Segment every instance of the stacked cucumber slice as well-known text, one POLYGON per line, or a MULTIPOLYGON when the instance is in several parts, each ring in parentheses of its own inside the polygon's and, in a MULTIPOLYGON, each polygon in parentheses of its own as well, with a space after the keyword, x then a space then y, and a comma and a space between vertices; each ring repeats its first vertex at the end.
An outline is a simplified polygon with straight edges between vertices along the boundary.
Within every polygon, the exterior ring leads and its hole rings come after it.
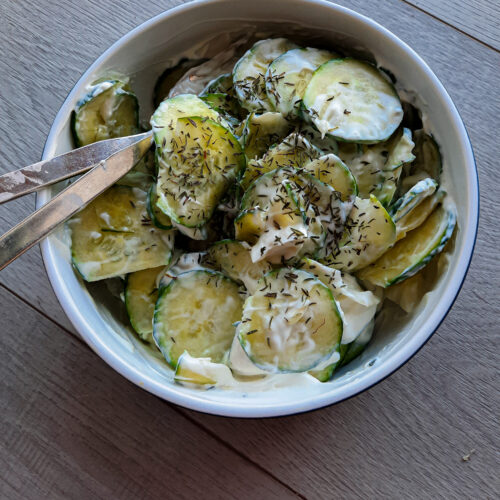
MULTIPOLYGON (((415 109, 401 102, 395 87, 375 65, 325 49, 301 47, 283 37, 258 41, 243 54, 230 73, 216 74, 199 95, 179 93, 175 83, 188 71, 195 76, 198 62, 186 60, 164 71, 155 88, 155 111, 151 118, 155 146, 132 171, 70 221, 73 266, 86 282, 124 276, 124 300, 133 330, 142 340, 159 349, 175 374, 174 381, 196 387, 235 387, 260 377, 290 377, 289 373, 302 373, 312 381, 327 382, 344 366, 360 355, 376 332, 374 317, 392 295, 384 290, 407 279, 421 279, 421 269, 446 248, 456 225, 455 208, 440 185, 443 164, 437 141, 423 130, 402 127, 422 127, 422 120, 404 119, 405 109, 415 109)), ((75 146, 140 132, 138 102, 127 80, 111 79, 97 81, 77 104, 71 119, 75 146)))

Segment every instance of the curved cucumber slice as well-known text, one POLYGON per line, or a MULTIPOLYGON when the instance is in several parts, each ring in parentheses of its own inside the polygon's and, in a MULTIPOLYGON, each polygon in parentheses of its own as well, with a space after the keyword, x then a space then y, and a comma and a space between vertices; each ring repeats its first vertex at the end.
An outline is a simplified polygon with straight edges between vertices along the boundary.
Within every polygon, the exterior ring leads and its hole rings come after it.
POLYGON ((148 192, 147 203, 147 211, 150 218, 153 224, 161 229, 169 229, 173 228, 171 219, 163 212, 156 206, 157 200, 156 184, 152 184, 148 192))
POLYGON ((157 159, 160 163, 163 158, 164 150, 169 147, 177 129, 177 123, 178 119, 187 117, 196 116, 207 118, 220 123, 224 126, 228 126, 227 122, 223 119, 217 111, 212 108, 197 96, 190 94, 181 94, 174 97, 164 100, 155 111, 151 118, 151 123, 155 142, 157 149, 157 159))
POLYGON ((181 274, 171 281, 169 285, 161 289, 155 309, 153 327, 153 335, 155 342, 169 364, 175 369, 180 356, 186 351, 192 356, 209 358, 214 362, 220 362, 230 347, 235 331, 233 324, 241 319, 243 301, 240 297, 237 284, 220 273, 206 270, 197 270, 181 274))
POLYGON ((370 266, 365 268, 356 275, 360 278, 378 286, 386 287, 404 280, 412 276, 429 263, 432 258, 441 252, 453 233, 456 223, 456 216, 454 212, 441 206, 432 213, 423 224, 409 234, 370 266))
POLYGON ((403 117, 402 105, 394 88, 374 66, 358 60, 347 58, 345 59, 335 59, 325 63, 316 70, 308 85, 303 99, 303 103, 311 120, 322 134, 329 134, 341 140, 347 141, 373 143, 385 140, 392 135, 401 122, 403 117))
POLYGON ((262 40, 254 44, 241 58, 236 64, 233 71, 233 82, 235 93, 242 106, 248 110, 259 112, 272 110, 271 104, 267 98, 265 84, 265 75, 269 64, 280 55, 287 51, 297 47, 297 45, 284 38, 276 38, 272 39, 262 40))
POLYGON ((410 129, 403 129, 395 134, 387 141, 372 145, 363 145, 341 144, 339 151, 339 156, 346 164, 356 179, 360 198, 367 198, 373 193, 383 204, 388 205, 392 199, 404 164, 410 162, 415 158, 412 152, 414 146, 410 129))
POLYGON ((333 154, 327 154, 304 165, 304 170, 311 172, 317 178, 321 181, 333 187, 336 191, 340 193, 342 201, 350 200, 358 194, 358 190, 356 181, 349 169, 340 158, 333 154))
POLYGON ((371 340, 373 336, 374 326, 374 319, 369 323, 368 323, 359 336, 351 343, 346 345, 346 349, 343 356, 339 366, 345 366, 361 354, 365 349, 371 340))
POLYGON ((232 94, 233 90, 233 78, 231 73, 225 73, 221 75, 210 81, 200 94, 200 97, 205 96, 209 94, 216 94, 221 93, 228 94, 232 94))
POLYGON ((165 266, 160 266, 155 268, 139 271, 129 274, 126 279, 125 294, 125 303, 130 322, 133 328, 142 339, 148 342, 152 341, 154 307, 158 297, 158 278, 162 276, 166 268, 165 266))
POLYGON ((131 135, 139 132, 138 113, 138 102, 136 96, 130 90, 126 83, 115 80, 108 80, 93 85, 89 93, 77 103, 71 118, 71 127, 76 148, 106 139, 131 135))
POLYGON ((352 271, 360 269, 373 262, 385 252, 396 241, 396 227, 390 216, 380 202, 373 195, 368 199, 357 198, 346 223, 344 234, 338 248, 334 249, 332 254, 323 259, 325 263, 341 270, 352 271))
POLYGON ((314 48, 296 48, 288 51, 278 57, 269 65, 265 76, 267 97, 275 109, 287 117, 298 117, 303 96, 306 88, 314 72, 319 66, 332 59, 338 57, 335 53, 314 48))
POLYGON ((412 151, 415 145, 412 139, 412 135, 411 130, 404 128, 392 138, 388 141, 389 149, 389 153, 383 169, 384 178, 382 186, 373 192, 385 206, 388 206, 391 202, 397 189, 400 177, 403 169, 403 165, 414 160, 415 157, 412 151))
POLYGON ((309 230, 295 194, 296 190, 292 185, 300 179, 294 168, 285 167, 267 173, 258 178, 245 193, 242 199, 241 205, 243 212, 235 221, 236 238, 242 239, 245 235, 249 236, 248 242, 253 245, 251 256, 254 262, 264 259, 278 263, 296 256, 302 249, 309 237, 309 230))
POLYGON ((71 232, 71 242, 72 260, 75 267, 86 281, 94 281, 119 276, 133 272, 169 264, 174 242, 174 231, 165 231, 153 226, 146 212, 147 193, 139 189, 122 186, 114 186, 101 195, 68 222, 71 232))
POLYGON ((298 133, 294 132, 288 136, 279 144, 270 148, 266 154, 259 160, 249 162, 243 178, 241 182, 243 188, 245 189, 256 179, 260 176, 270 171, 283 167, 287 167, 300 168, 312 160, 320 157, 322 153, 319 149, 312 145, 305 137, 298 133))
POLYGON ((116 182, 116 184, 125 186, 134 187, 147 191, 153 182, 156 175, 155 158, 155 153, 150 149, 146 154, 134 167, 134 168, 123 177, 116 182))
POLYGON ((224 240, 214 244, 210 249, 209 247, 206 263, 215 268, 237 282, 244 284, 247 290, 251 293, 256 292, 257 281, 272 269, 269 263, 262 261, 256 263, 252 262, 250 248, 245 242, 230 240, 224 240))
POLYGON ((285 268, 269 273, 259 281, 259 290, 245 301, 243 312, 243 318, 237 327, 237 334, 242 347, 256 366, 266 371, 275 373, 308 371, 313 368, 339 348, 342 332, 342 320, 330 290, 311 274, 300 270, 285 268))
POLYGON ((170 142, 164 145, 160 164, 157 187, 158 198, 157 206, 175 222, 188 227, 200 227, 207 222, 228 188, 237 178, 245 166, 245 157, 238 142, 231 132, 217 123, 207 118, 188 117, 178 119, 170 142))
POLYGON ((189 355, 186 351, 180 357, 176 367, 174 378, 175 381, 184 385, 195 386, 201 386, 205 388, 208 386, 215 386, 230 387, 234 386, 236 382, 229 367, 225 364, 212 362, 209 358, 195 358, 189 355))
POLYGON ((200 98, 214 109, 231 125, 234 130, 240 123, 241 119, 245 114, 238 101, 232 95, 221 93, 214 93, 210 94, 206 94, 200 98))
POLYGON ((282 141, 291 130, 291 124, 279 113, 271 112, 267 112, 260 115, 252 113, 247 117, 241 136, 241 142, 245 150, 245 154, 249 160, 260 158, 272 145, 282 141))
POLYGON ((396 223, 417 207, 426 198, 434 194, 438 186, 437 182, 430 178, 426 178, 416 184, 402 197, 393 204, 390 210, 391 215, 395 223, 396 223))
POLYGON ((425 199, 396 222, 397 241, 405 237, 408 232, 420 226, 427 218, 444 198, 446 194, 443 190, 439 190, 431 196, 425 199))

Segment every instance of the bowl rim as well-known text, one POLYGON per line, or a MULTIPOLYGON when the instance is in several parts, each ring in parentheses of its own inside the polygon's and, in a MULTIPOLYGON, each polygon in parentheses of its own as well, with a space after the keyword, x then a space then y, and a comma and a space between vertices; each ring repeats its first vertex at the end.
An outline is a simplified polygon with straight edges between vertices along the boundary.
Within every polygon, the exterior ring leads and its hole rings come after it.
MULTIPOLYGON (((453 124, 464 148, 464 161, 467 167, 469 204, 466 218, 463 222, 464 238, 463 248, 457 259, 447 287, 438 305, 426 320, 426 328, 420 328, 418 333, 360 383, 354 383, 347 390, 314 395, 297 403, 259 404, 243 407, 225 402, 206 400, 195 395, 179 392, 173 384, 165 384, 146 376, 119 356, 102 340, 79 310, 78 305, 74 302, 58 269, 57 257, 48 237, 40 244, 42 257, 50 282, 61 305, 72 324, 88 345, 110 366, 136 385, 170 402, 199 412, 222 416, 246 418, 288 416, 323 408, 351 398, 367 390, 384 380, 406 363, 423 347, 443 322, 458 296, 469 269, 477 237, 479 214, 479 187, 478 174, 473 151, 466 128, 456 107, 443 85, 423 59, 409 46, 390 31, 375 21, 348 8, 322 0, 296 0, 305 3, 322 6, 354 18, 376 30, 384 37, 403 48, 428 76, 451 115, 453 124)), ((196 0, 167 10, 147 20, 130 31, 116 41, 97 58, 79 78, 61 106, 53 122, 44 147, 42 159, 49 159, 49 151, 67 120, 67 108, 84 80, 106 59, 141 32, 169 18, 197 8, 201 5, 223 3, 232 0, 196 0)), ((37 193, 36 208, 50 200, 50 189, 37 193)))

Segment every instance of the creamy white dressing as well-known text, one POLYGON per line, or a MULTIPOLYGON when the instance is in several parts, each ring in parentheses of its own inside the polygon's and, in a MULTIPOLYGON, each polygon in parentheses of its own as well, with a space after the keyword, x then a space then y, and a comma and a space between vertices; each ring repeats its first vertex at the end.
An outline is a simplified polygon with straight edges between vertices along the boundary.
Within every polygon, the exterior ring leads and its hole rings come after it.
MULTIPOLYGON (((262 376, 257 380, 243 381, 235 378, 228 366, 218 363, 211 363, 208 359, 185 357, 190 369, 215 379, 217 387, 248 392, 270 390, 282 387, 294 387, 320 384, 317 379, 306 373, 270 375, 256 367, 250 360, 235 337, 229 356, 229 365, 235 374, 249 377, 262 376)), ((225 71, 230 65, 241 46, 248 44, 249 35, 230 46, 208 61, 203 68, 199 67, 191 69, 171 91, 171 95, 182 93, 199 93, 208 82, 225 71)), ((397 86, 399 94, 405 100, 416 105, 421 110, 424 128, 428 133, 432 133, 432 127, 426 112, 427 104, 421 102, 420 97, 397 86)), ((348 286, 343 288, 342 295, 358 305, 368 308, 373 307, 370 292, 354 291, 348 286)), ((169 273, 178 273, 201 268, 197 254, 187 254, 185 258, 179 260, 169 273)), ((60 253, 70 260, 69 231, 65 230, 51 238, 60 253)), ((385 324, 403 321, 400 310, 384 308, 384 313, 379 316, 377 328, 383 330, 385 324)), ((195 57, 204 56, 207 52, 203 47, 215 43, 213 39, 190 52, 195 57)), ((448 184, 448 167, 443 157, 443 175, 440 183, 445 189, 448 184)), ((315 368, 320 369, 337 360, 338 353, 334 353, 331 359, 325 360, 315 368)), ((381 304, 382 293, 379 289, 374 291, 381 296, 375 298, 375 308, 381 304)), ((344 304, 342 314, 345 320, 346 315, 352 314, 352 310, 344 304)), ((360 341, 370 334, 370 330, 366 328, 359 337, 360 341)), ((449 258, 444 253, 441 260, 447 260, 440 269, 443 273, 449 258)), ((328 131, 326 125, 318 124, 323 134, 328 131)), ((222 43, 228 45, 227 39, 218 36, 222 43)), ((344 336, 349 329, 344 325, 344 336)), ((100 263, 87 263, 91 267, 100 263)), ((355 50, 365 50, 361 46, 355 50)), ((382 64, 387 68, 391 65, 382 64)), ((97 237, 92 233, 92 237, 97 237)))

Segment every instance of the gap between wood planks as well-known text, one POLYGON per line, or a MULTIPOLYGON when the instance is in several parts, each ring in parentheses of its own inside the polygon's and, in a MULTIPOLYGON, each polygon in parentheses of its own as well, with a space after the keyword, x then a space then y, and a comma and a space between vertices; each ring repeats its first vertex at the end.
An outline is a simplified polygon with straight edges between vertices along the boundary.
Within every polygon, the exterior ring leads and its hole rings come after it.
MULTIPOLYGON (((298 492, 261 465, 243 453, 238 449, 225 440, 221 438, 215 433, 189 416, 183 408, 160 398, 152 394, 149 395, 156 398, 169 407, 188 421, 193 424, 213 439, 254 466, 256 468, 277 482, 299 498, 307 500, 307 497, 298 492)), ((70 335, 81 344, 87 348, 89 347, 84 340, 77 334, 69 330, 50 317, 45 313, 34 306, 0 282, 0 287, 3 288, 6 292, 10 293, 18 300, 70 335)), ((104 362, 99 358, 98 362, 104 362)))
POLYGON ((409 0, 400 0, 404 3, 438 21, 462 34, 486 47, 496 52, 500 53, 498 49, 486 42, 474 36, 455 25, 445 20, 437 15, 432 13, 417 5, 413 3, 409 0))

